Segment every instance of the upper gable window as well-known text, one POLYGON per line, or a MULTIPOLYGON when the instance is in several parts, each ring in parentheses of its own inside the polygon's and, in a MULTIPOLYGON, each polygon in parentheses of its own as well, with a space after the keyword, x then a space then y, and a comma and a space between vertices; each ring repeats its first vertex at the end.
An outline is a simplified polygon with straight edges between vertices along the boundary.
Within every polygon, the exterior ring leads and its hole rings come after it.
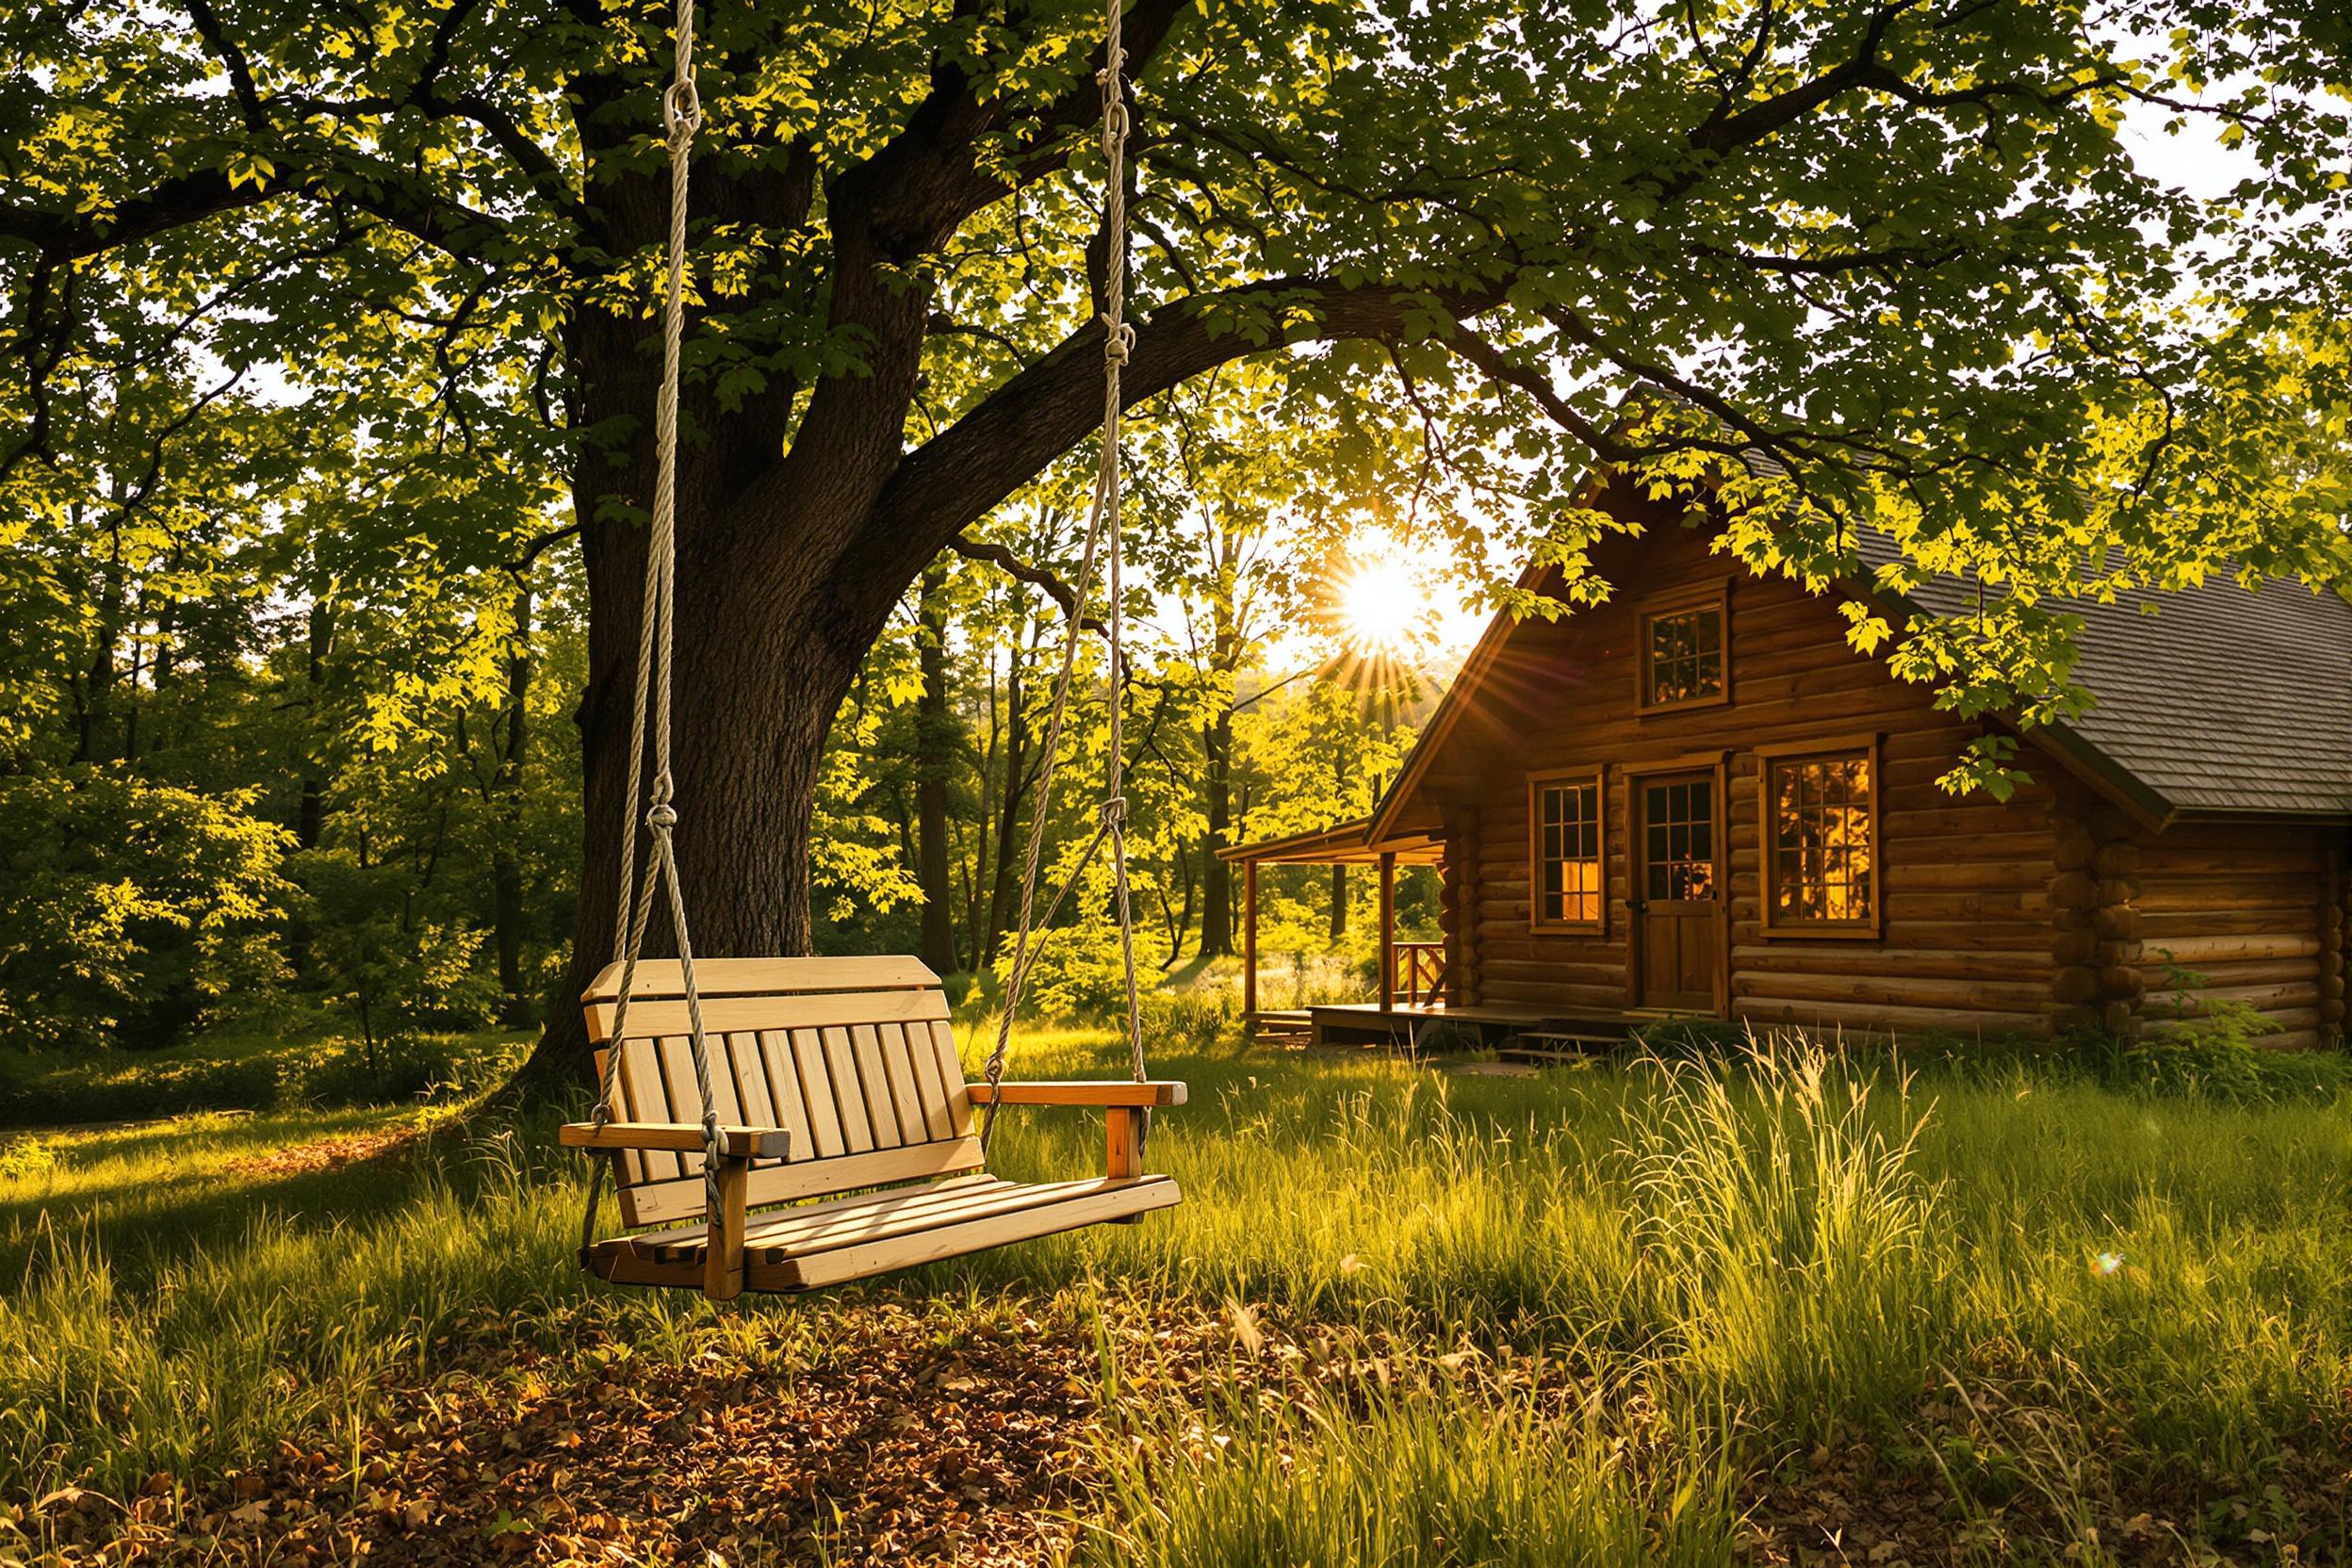
POLYGON ((1706 597, 1660 605, 1641 614, 1638 707, 1644 712, 1664 709, 1722 703, 1728 700, 1726 652, 1727 595, 1717 593, 1706 597))

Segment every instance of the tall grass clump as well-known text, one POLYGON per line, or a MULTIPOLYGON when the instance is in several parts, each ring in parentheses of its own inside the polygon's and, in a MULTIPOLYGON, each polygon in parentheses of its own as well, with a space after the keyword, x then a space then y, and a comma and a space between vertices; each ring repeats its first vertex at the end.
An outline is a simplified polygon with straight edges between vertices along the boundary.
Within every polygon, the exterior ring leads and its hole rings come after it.
POLYGON ((1846 1073, 1817 1044, 1760 1041, 1738 1070, 1651 1059, 1640 1065, 1650 1088, 1628 1101, 1626 1141, 1644 1287, 1666 1327, 1674 1375, 1730 1404, 1820 1438, 1836 1420, 1869 1419, 1918 1395, 1948 1333, 1953 1298, 1947 1250, 1931 1240, 1946 1233, 1944 1185, 1923 1175, 1918 1156, 1928 1113, 1913 1108, 1908 1077, 1846 1073))
POLYGON ((1472 1391, 1430 1376, 1396 1385, 1365 1376, 1334 1389, 1256 1390, 1237 1377, 1200 1413, 1148 1405, 1100 1441, 1107 1512, 1073 1555, 1086 1568, 1261 1568, 1267 1564, 1348 1564, 1375 1568, 1617 1568, 1632 1563, 1727 1564, 1734 1559, 1740 1473, 1713 1440, 1690 1429, 1648 1430, 1624 1414, 1628 1401, 1598 1391, 1561 1396, 1523 1389, 1472 1391))

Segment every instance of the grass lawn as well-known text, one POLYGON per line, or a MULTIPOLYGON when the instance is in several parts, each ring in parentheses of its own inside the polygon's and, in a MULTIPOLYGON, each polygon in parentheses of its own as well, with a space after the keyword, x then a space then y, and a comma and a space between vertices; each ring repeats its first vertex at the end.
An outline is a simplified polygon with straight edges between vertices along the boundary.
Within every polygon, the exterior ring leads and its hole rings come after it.
MULTIPOLYGON (((234 1561, 677 1561, 1053 1560, 1102 1565, 2339 1561, 2352 1537, 2352 1101, 2315 1093, 2263 1106, 2122 1093, 2050 1069, 1901 1074, 1880 1058, 1845 1071, 1786 1045, 1732 1073, 1647 1062, 1517 1079, 1445 1076, 1379 1058, 1193 1053, 1153 1062, 1193 1085, 1192 1104, 1161 1119, 1151 1153, 1187 1191, 1175 1213, 926 1269, 883 1288, 734 1306, 599 1286, 571 1269, 583 1168, 551 1151, 554 1113, 526 1121, 392 1109, 193 1117, 122 1132, 48 1135, 0 1152, 0 1250, 14 1284, 0 1316, 0 1551, 234 1561)), ((1004 1174, 1082 1173, 1100 1163, 1098 1118, 1036 1110, 999 1134, 1004 1174)), ((1101 1036, 1029 1035, 1015 1075, 1078 1076, 1110 1068, 1101 1036)))

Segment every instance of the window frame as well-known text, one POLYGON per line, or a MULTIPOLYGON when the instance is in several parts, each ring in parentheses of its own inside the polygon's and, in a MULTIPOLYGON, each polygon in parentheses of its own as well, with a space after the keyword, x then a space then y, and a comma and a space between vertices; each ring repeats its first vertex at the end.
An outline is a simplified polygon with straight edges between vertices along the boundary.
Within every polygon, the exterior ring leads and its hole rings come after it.
POLYGON ((1732 702, 1732 651, 1731 579, 1726 579, 1649 596, 1636 603, 1636 713, 1641 716, 1725 706, 1732 702), (1650 701, 1653 646, 1650 628, 1656 620, 1705 610, 1714 611, 1719 623, 1720 690, 1710 694, 1668 702, 1650 701))
POLYGON ((1609 769, 1604 763, 1527 774, 1529 929, 1536 933, 1605 936, 1608 930, 1609 898, 1609 769), (1589 786, 1593 792, 1593 822, 1599 875, 1597 913, 1593 919, 1577 921, 1546 918, 1544 913, 1544 898, 1543 792, 1570 784, 1589 786))
POLYGON ((1885 784, 1882 732, 1757 746, 1753 750, 1757 761, 1756 792, 1759 863, 1757 888, 1759 931, 1765 939, 1882 940, 1886 921, 1884 880, 1886 845, 1883 828, 1885 784), (1870 913, 1867 921, 1788 920, 1778 916, 1777 832, 1772 781, 1774 766, 1795 762, 1858 759, 1867 760, 1871 779, 1868 821, 1870 848, 1869 881, 1870 913))

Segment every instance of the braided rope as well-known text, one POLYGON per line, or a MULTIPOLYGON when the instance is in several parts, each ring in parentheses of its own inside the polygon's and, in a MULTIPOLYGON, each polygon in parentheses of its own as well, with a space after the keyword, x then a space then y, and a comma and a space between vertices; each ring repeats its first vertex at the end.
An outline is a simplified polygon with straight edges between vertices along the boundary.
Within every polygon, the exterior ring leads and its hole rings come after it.
POLYGON ((1121 0, 1108 0, 1104 64, 1096 75, 1102 93, 1102 140, 1106 163, 1104 230, 1107 250, 1103 293, 1104 403, 1100 460, 1081 567, 1069 622, 1044 746, 1037 805, 1026 844, 1014 962, 986 1072, 989 1094, 979 1138, 986 1152, 1001 1108, 998 1097, 1016 1017, 1030 971, 1043 943, 1034 936, 1036 893, 1060 739, 1063 732, 1083 617, 1106 534, 1110 694, 1109 756, 1098 829, 1047 909, 1048 922, 1105 838, 1111 845, 1122 962, 1128 1043, 1134 1078, 1140 1083, 1149 1076, 1144 1055, 1125 828, 1123 716, 1126 674, 1123 637, 1123 551, 1120 522, 1122 376, 1136 336, 1124 313, 1127 250, 1125 146, 1131 125, 1124 96, 1121 0))
MULTIPOLYGON (((662 376, 656 407, 657 474, 642 605, 627 788, 632 794, 642 780, 650 739, 653 767, 645 823, 652 847, 641 882, 635 878, 636 824, 624 822, 614 959, 622 965, 621 985, 594 1119, 596 1126, 608 1124, 616 1095, 628 1011, 657 889, 665 890, 689 1018, 690 1054, 702 1106, 707 1215, 717 1217, 723 1144, 713 1096, 707 1038, 674 837, 678 817, 673 802, 672 714, 675 613, 678 432, 685 313, 689 181, 692 146, 703 118, 694 74, 694 0, 678 0, 673 77, 662 99, 671 179, 662 330, 662 376)), ((582 1247, 591 1243, 601 1182, 592 1184, 582 1247)))

